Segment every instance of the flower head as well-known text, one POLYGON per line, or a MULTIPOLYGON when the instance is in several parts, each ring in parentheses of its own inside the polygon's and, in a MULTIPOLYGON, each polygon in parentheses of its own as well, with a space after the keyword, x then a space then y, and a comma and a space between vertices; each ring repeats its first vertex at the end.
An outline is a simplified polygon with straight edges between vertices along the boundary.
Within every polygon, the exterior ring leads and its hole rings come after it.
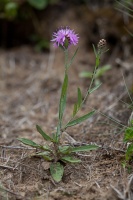
POLYGON ((106 52, 107 51, 106 48, 106 44, 107 44, 105 39, 101 39, 98 43, 97 45, 98 49, 98 54, 100 55, 106 52))
POLYGON ((99 45, 97 45, 99 49, 101 49, 105 47, 106 45, 106 40, 105 39, 101 39, 98 44, 99 45))
POLYGON ((54 46, 56 47, 60 46, 64 48, 65 49, 66 49, 71 45, 77 45, 78 41, 79 38, 77 34, 75 34, 74 30, 72 30, 68 27, 61 27, 61 28, 57 30, 57 31, 53 33, 53 39, 50 41, 54 42, 54 46))

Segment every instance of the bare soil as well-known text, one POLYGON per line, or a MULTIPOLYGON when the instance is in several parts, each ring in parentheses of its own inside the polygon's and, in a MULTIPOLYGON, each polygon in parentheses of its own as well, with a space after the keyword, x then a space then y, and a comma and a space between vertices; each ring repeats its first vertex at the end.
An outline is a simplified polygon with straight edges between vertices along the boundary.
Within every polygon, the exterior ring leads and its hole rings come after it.
MULTIPOLYGON (((35 150, 29 149, 18 141, 17 138, 24 137, 35 141, 41 144, 45 143, 35 128, 38 123, 48 134, 52 134, 57 124, 58 112, 58 105, 64 69, 64 55, 60 48, 55 50, 51 44, 50 53, 37 53, 32 48, 25 46, 7 51, 3 50, 0 51, 0 110, 0 150, 1 154, 0 161, 0 182, 1 186, 0 199, 16 200, 20 199, 25 200, 45 200, 43 199, 54 200, 80 199, 87 200, 104 200, 119 199, 114 191, 112 187, 119 189, 123 193, 129 190, 128 184, 132 173, 132 163, 130 163, 130 169, 124 168, 122 164, 124 160, 124 154, 126 146, 123 142, 124 129, 123 126, 127 126, 131 111, 126 104, 122 102, 131 103, 127 93, 123 76, 131 93, 133 89, 133 71, 131 51, 129 48, 128 39, 125 48, 131 52, 127 55, 124 50, 120 50, 120 41, 116 40, 115 46, 109 40, 111 48, 109 52, 102 57, 101 64, 111 64, 112 68, 104 76, 100 78, 102 85, 98 90, 91 94, 79 114, 79 116, 88 112, 95 108, 97 112, 94 116, 83 123, 74 127, 67 129, 67 133, 77 141, 89 144, 96 144, 101 146, 99 150, 77 155, 83 162, 80 164, 73 165, 65 164, 65 173, 60 183, 55 183, 50 176, 49 167, 49 163, 40 158, 29 157, 35 150)), ((81 22, 87 23, 85 18, 81 20, 80 25, 77 21, 77 14, 73 13, 73 10, 69 10, 60 21, 56 21, 54 26, 65 25, 69 23, 81 36, 78 55, 74 61, 69 71, 69 92, 67 102, 67 106, 64 121, 68 120, 72 112, 73 105, 76 101, 76 97, 77 87, 81 87, 83 97, 90 83, 90 79, 83 79, 79 78, 79 73, 85 70, 92 71, 95 61, 94 55, 92 49, 87 42, 89 36, 94 43, 96 39, 91 31, 90 35, 84 36, 84 29, 81 22)), ((72 56, 74 49, 69 50, 72 56)), ((118 30, 114 26, 115 33, 118 30)), ((91 20, 87 22, 93 24, 91 20)), ((117 34, 113 34, 117 39, 117 34)))

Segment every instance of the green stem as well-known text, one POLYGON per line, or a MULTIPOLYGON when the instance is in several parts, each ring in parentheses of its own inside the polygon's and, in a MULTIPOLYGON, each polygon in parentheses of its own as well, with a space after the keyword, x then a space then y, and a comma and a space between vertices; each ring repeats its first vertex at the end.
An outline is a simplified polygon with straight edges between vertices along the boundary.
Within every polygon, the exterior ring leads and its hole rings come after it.
MULTIPOLYGON (((59 138, 61 134, 62 130, 62 118, 61 121, 59 117, 58 119, 58 123, 56 137, 57 142, 59 142, 59 138)), ((65 51, 64 49, 65 59, 65 67, 64 65, 65 69, 64 77, 65 79, 65 76, 68 72, 68 49, 66 49, 65 51)), ((60 98, 61 100, 61 95, 60 98)))
POLYGON ((65 74, 67 74, 68 70, 68 49, 66 49, 65 51, 64 49, 65 57, 65 74))
MULTIPOLYGON (((94 69, 92 76, 91 82, 89 88, 90 91, 94 82, 96 73, 98 68, 99 68, 100 61, 100 57, 99 52, 96 56, 95 68, 94 69)), ((87 97, 89 95, 88 93, 87 97)))
POLYGON ((88 91, 92 89, 92 86, 94 82, 96 73, 98 68, 99 68, 100 61, 100 57, 101 53, 100 50, 96 55, 96 59, 95 66, 92 76, 91 82, 88 90, 87 91, 87 92, 82 102, 75 115, 75 116, 71 117, 71 118, 62 129, 63 132, 66 128, 68 123, 72 121, 74 119, 76 115, 82 107, 85 102, 86 101, 88 96, 89 96, 89 92, 88 91))

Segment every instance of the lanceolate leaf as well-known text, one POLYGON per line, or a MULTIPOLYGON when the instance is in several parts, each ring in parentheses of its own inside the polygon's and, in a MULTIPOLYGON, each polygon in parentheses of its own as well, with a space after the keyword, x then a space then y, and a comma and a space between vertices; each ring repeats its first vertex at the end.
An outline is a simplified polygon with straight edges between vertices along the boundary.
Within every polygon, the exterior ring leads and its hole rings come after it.
POLYGON ((66 73, 62 87, 61 95, 59 107, 59 117, 60 123, 62 120, 63 115, 66 105, 66 98, 67 94, 68 82, 68 76, 66 73))
POLYGON ((96 110, 92 111, 85 115, 81 117, 69 122, 65 127, 65 128, 76 125, 86 120, 92 116, 95 112, 95 111, 96 110))
POLYGON ((78 163, 82 161, 80 159, 76 159, 71 156, 65 156, 60 159, 64 162, 74 163, 78 163))
POLYGON ((82 102, 82 96, 80 88, 78 88, 78 108, 79 108, 82 102))
POLYGON ((70 61, 69 66, 68 64, 68 69, 70 67, 77 53, 79 48, 78 47, 74 53, 74 55, 73 55, 71 60, 70 61))
POLYGON ((53 160, 52 159, 49 152, 45 151, 47 152, 41 152, 36 154, 36 156, 40 156, 44 158, 45 160, 49 161, 53 160))
POLYGON ((80 77, 88 78, 92 78, 92 74, 93 75, 91 72, 85 71, 80 73, 80 77))
POLYGON ((62 178, 64 172, 64 168, 63 167, 60 163, 61 162, 56 162, 58 163, 51 163, 50 168, 50 172, 52 177, 56 182, 60 182, 62 178))
POLYGON ((78 109, 78 104, 76 103, 74 104, 73 113, 73 118, 76 114, 78 109))
POLYGON ((63 154, 70 154, 72 151, 72 147, 70 146, 59 146, 59 152, 63 154))
POLYGON ((74 147, 72 148, 72 152, 76 152, 85 151, 96 150, 100 147, 96 145, 83 145, 85 146, 74 147))
POLYGON ((42 136, 46 141, 53 141, 53 139, 42 130, 40 126, 36 125, 36 128, 37 130, 42 136))
POLYGON ((101 83, 100 83, 93 88, 88 90, 88 94, 90 94, 94 92, 96 90, 101 86, 101 83))
POLYGON ((42 148, 42 146, 36 143, 31 140, 24 138, 19 138, 17 139, 23 143, 23 144, 36 148, 42 148))
POLYGON ((43 150, 51 152, 52 151, 48 145, 46 145, 42 146, 42 148, 43 150))
POLYGON ((77 93, 78 93, 77 97, 78 95, 78 99, 77 103, 74 104, 73 113, 73 118, 75 116, 79 109, 81 105, 82 101, 82 96, 80 88, 78 88, 77 93))
POLYGON ((111 69, 111 66, 110 65, 106 65, 102 67, 97 70, 96 76, 97 78, 103 75, 104 73, 110 69, 111 69))
POLYGON ((64 162, 74 163, 78 163, 82 161, 81 160, 73 158, 72 156, 65 156, 60 159, 64 162))

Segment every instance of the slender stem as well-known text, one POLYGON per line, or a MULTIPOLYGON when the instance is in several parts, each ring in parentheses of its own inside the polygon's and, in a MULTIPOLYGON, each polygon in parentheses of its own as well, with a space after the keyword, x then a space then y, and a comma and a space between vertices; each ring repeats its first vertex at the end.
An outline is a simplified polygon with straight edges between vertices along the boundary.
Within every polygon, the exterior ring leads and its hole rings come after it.
POLYGON ((100 54, 101 56, 100 52, 101 54, 100 50, 96 55, 96 59, 95 66, 92 76, 91 82, 89 88, 86 93, 86 94, 82 102, 75 115, 75 116, 71 117, 71 118, 62 129, 62 131, 66 129, 68 123, 72 121, 74 119, 76 115, 82 107, 86 100, 89 95, 89 92, 88 91, 91 90, 92 86, 94 82, 96 73, 100 63, 100 54))
MULTIPOLYGON (((59 116, 58 121, 58 123, 56 137, 56 138, 59 143, 59 138, 61 134, 62 130, 61 132, 62 126, 62 118, 61 120, 59 116)), ((64 77, 65 79, 65 76, 68 72, 68 49, 66 49, 64 50, 65 58, 65 67, 64 65, 65 69, 64 77)), ((60 98, 61 100, 61 95, 60 98)), ((59 112, 60 112, 60 111, 59 110, 59 112)))
POLYGON ((68 68, 68 49, 67 49, 64 51, 65 55, 65 74, 67 74, 68 68))
POLYGON ((100 55, 98 53, 96 56, 96 61, 94 70, 92 75, 91 84, 90 82, 89 91, 91 89, 94 82, 96 73, 98 68, 99 68, 100 60, 100 55))

